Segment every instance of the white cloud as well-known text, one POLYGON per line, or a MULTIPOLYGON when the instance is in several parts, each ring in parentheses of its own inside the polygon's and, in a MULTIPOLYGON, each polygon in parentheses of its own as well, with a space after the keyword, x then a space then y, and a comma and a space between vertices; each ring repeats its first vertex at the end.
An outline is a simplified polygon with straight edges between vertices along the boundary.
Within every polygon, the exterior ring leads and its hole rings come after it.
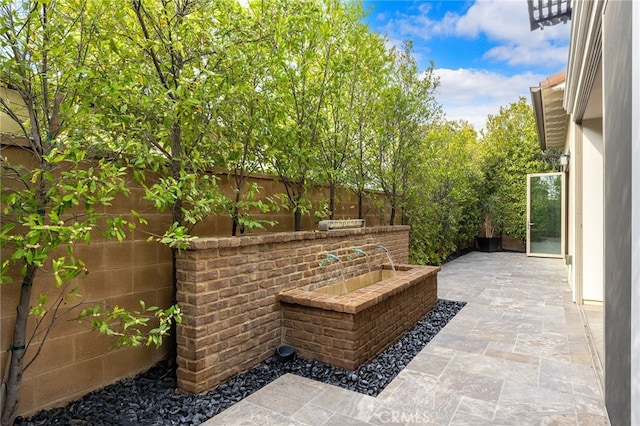
POLYGON ((453 25, 452 31, 456 34, 471 37, 477 37, 482 33, 486 34, 489 38, 497 40, 505 40, 516 41, 513 39, 519 39, 521 35, 529 31, 528 15, 526 2, 522 1, 487 0, 485 1, 476 1, 467 11, 464 15, 460 16, 453 14, 448 18, 450 25, 453 25))
POLYGON ((498 113, 501 105, 490 103, 481 105, 475 106, 465 105, 461 106, 445 108, 446 118, 447 120, 456 121, 464 120, 473 126, 478 131, 484 130, 488 114, 494 115, 498 113))
POLYGON ((559 25, 548 27, 544 30, 530 31, 528 12, 525 1, 481 0, 473 4, 464 15, 448 14, 441 22, 448 27, 447 33, 472 38, 476 38, 484 35, 491 41, 498 44, 484 54, 484 59, 492 59, 507 63, 512 66, 525 65, 540 65, 542 57, 546 65, 555 65, 564 66, 567 60, 570 25, 559 25))
POLYGON ((490 49, 483 54, 483 59, 504 62, 511 66, 535 66, 540 65, 541 58, 544 58, 544 62, 546 66, 553 66, 562 67, 566 65, 568 50, 568 46, 555 46, 547 44, 543 44, 538 46, 506 45, 498 46, 490 49))
POLYGON ((447 69, 439 68, 434 71, 440 80, 440 86, 438 92, 438 96, 448 120, 467 120, 478 129, 483 128, 486 122, 487 115, 498 113, 501 106, 505 106, 512 102, 516 102, 520 96, 529 97, 529 87, 536 85, 540 81, 544 80, 545 76, 530 72, 526 72, 510 76, 485 70, 473 69, 447 69))
POLYGON ((485 53, 482 59, 495 61, 513 66, 542 66, 541 58, 545 57, 543 66, 562 67, 566 65, 570 25, 557 25, 540 30, 530 31, 527 5, 524 0, 478 0, 462 15, 448 11, 441 20, 433 20, 429 16, 432 6, 430 2, 424 2, 418 7, 409 8, 405 11, 397 11, 393 15, 379 16, 379 22, 385 22, 378 28, 382 32, 388 34, 389 38, 399 40, 410 38, 416 41, 428 41, 436 36, 475 39, 486 37, 494 46, 485 53))
POLYGON ((445 0, 441 3, 430 1, 411 3, 407 2, 379 19, 375 27, 388 37, 388 44, 400 46, 400 40, 409 38, 414 40, 414 55, 420 64, 424 64, 432 51, 437 52, 450 46, 448 42, 456 38, 454 46, 469 45, 469 52, 458 50, 445 55, 450 63, 459 59, 455 65, 446 65, 451 68, 437 68, 434 73, 441 79, 438 97, 449 120, 467 120, 478 129, 482 129, 489 114, 497 114, 500 108, 518 100, 520 96, 530 97, 529 88, 566 66, 570 25, 561 24, 531 32, 526 0, 479 0, 467 3, 468 7, 463 10, 459 8, 462 2, 449 3, 445 0), (437 7, 450 9, 442 18, 432 19, 437 7))
POLYGON ((543 40, 552 40, 567 39, 570 25, 559 25, 548 27, 544 30, 530 31, 528 11, 526 2, 519 0, 478 0, 469 8, 465 14, 457 19, 451 19, 455 24, 455 33, 474 37, 483 32, 490 38, 496 40, 509 41, 524 44, 536 44, 543 40))
POLYGON ((392 39, 405 39, 410 38, 416 40, 429 40, 434 32, 430 29, 439 24, 428 17, 430 7, 429 3, 425 3, 416 8, 413 6, 402 12, 398 11, 392 14, 387 14, 381 13, 376 15, 376 19, 379 23, 376 27, 381 33, 386 34, 392 39))

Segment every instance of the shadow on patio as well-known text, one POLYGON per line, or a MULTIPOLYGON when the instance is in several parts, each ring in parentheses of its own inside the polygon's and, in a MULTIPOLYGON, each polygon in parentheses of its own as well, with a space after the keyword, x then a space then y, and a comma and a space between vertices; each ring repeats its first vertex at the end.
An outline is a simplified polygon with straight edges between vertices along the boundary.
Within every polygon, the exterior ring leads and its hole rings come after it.
POLYGON ((439 298, 468 302, 466 306, 414 359, 377 398, 364 395, 289 374, 278 379, 205 423, 209 426, 239 424, 251 425, 282 424, 335 425, 427 424, 444 425, 465 424, 480 425, 484 424, 521 425, 528 424, 607 425, 600 382, 593 364, 590 348, 578 307, 572 303, 562 261, 555 259, 530 258, 518 253, 484 253, 474 252, 443 266, 439 279, 439 298))

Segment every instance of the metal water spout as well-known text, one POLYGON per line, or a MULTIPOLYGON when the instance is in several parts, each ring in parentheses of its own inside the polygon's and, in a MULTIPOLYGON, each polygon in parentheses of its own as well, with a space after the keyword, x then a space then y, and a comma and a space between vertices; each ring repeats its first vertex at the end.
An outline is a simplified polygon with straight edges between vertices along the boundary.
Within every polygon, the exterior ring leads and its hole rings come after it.
POLYGON ((349 250, 357 254, 354 256, 360 255, 365 257, 368 269, 368 272, 371 272, 371 269, 368 257, 368 255, 364 250, 357 248, 353 247, 355 248, 350 248, 349 250))
POLYGON ((333 254, 329 253, 325 253, 321 255, 325 257, 325 260, 321 261, 319 266, 326 266, 332 263, 332 261, 337 261, 335 262, 340 263, 340 258, 337 256, 333 254))
POLYGON ((361 249, 357 248, 350 248, 349 250, 361 255, 365 256, 366 258, 367 254, 367 253, 361 249))
POLYGON ((344 266, 340 258, 334 254, 330 253, 324 253, 320 255, 325 257, 325 260, 322 260, 319 264, 320 267, 324 267, 330 265, 334 261, 339 264, 341 273, 342 279, 343 290, 345 294, 347 293, 346 280, 344 270, 344 266))
POLYGON ((340 258, 337 256, 333 254, 329 253, 325 254, 326 257, 337 261, 338 262, 340 262, 340 258))

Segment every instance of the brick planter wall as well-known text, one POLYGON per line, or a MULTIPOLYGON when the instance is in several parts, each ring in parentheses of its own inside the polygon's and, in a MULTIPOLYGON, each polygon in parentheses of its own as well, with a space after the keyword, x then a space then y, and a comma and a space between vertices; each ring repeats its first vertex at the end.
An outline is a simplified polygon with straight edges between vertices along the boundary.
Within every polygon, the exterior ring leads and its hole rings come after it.
POLYGON ((367 257, 350 258, 350 247, 364 248, 369 252, 373 245, 380 244, 388 249, 395 263, 408 263, 409 226, 384 226, 380 227, 339 230, 324 232, 301 232, 225 238, 204 238, 193 242, 190 248, 179 253, 177 261, 178 301, 184 314, 183 322, 177 326, 178 358, 178 385, 182 390, 199 393, 213 388, 228 378, 253 366, 272 355, 277 345, 281 343, 281 309, 276 297, 279 293, 299 287, 312 288, 341 280, 343 274, 348 278, 368 270, 367 259, 372 269, 388 263, 387 256, 379 251, 367 257), (319 266, 323 253, 337 254, 343 260, 342 267, 338 264, 319 266))
POLYGON ((396 268, 400 271, 396 277, 389 278, 347 294, 338 296, 299 289, 295 289, 279 295, 283 311, 283 326, 285 337, 285 342, 295 347, 299 355, 353 371, 362 364, 371 360, 401 336, 403 332, 411 328, 432 309, 437 300, 437 274, 439 267, 400 265, 396 268))

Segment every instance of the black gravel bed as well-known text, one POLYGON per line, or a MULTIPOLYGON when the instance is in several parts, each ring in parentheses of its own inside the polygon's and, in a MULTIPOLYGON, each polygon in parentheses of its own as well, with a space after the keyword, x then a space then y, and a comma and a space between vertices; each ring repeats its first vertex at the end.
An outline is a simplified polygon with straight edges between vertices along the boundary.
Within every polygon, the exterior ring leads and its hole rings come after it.
MULTIPOLYGON (((474 250, 471 248, 463 248, 454 253, 450 254, 441 264, 445 264, 457 259, 472 252, 474 250)), ((440 265, 433 265, 436 266, 442 266, 440 265)))
POLYGON ((376 397, 433 337, 464 307, 466 303, 439 299, 433 310, 408 331, 395 343, 370 362, 361 366, 356 371, 350 371, 323 363, 298 357, 285 362, 278 361, 275 357, 269 358, 247 372, 234 376, 213 390, 199 395, 181 393, 176 388, 175 370, 163 362, 135 377, 122 380, 114 384, 88 394, 64 407, 42 411, 27 420, 17 419, 23 425, 170 425, 197 425, 216 415, 286 373, 291 373, 376 397))

